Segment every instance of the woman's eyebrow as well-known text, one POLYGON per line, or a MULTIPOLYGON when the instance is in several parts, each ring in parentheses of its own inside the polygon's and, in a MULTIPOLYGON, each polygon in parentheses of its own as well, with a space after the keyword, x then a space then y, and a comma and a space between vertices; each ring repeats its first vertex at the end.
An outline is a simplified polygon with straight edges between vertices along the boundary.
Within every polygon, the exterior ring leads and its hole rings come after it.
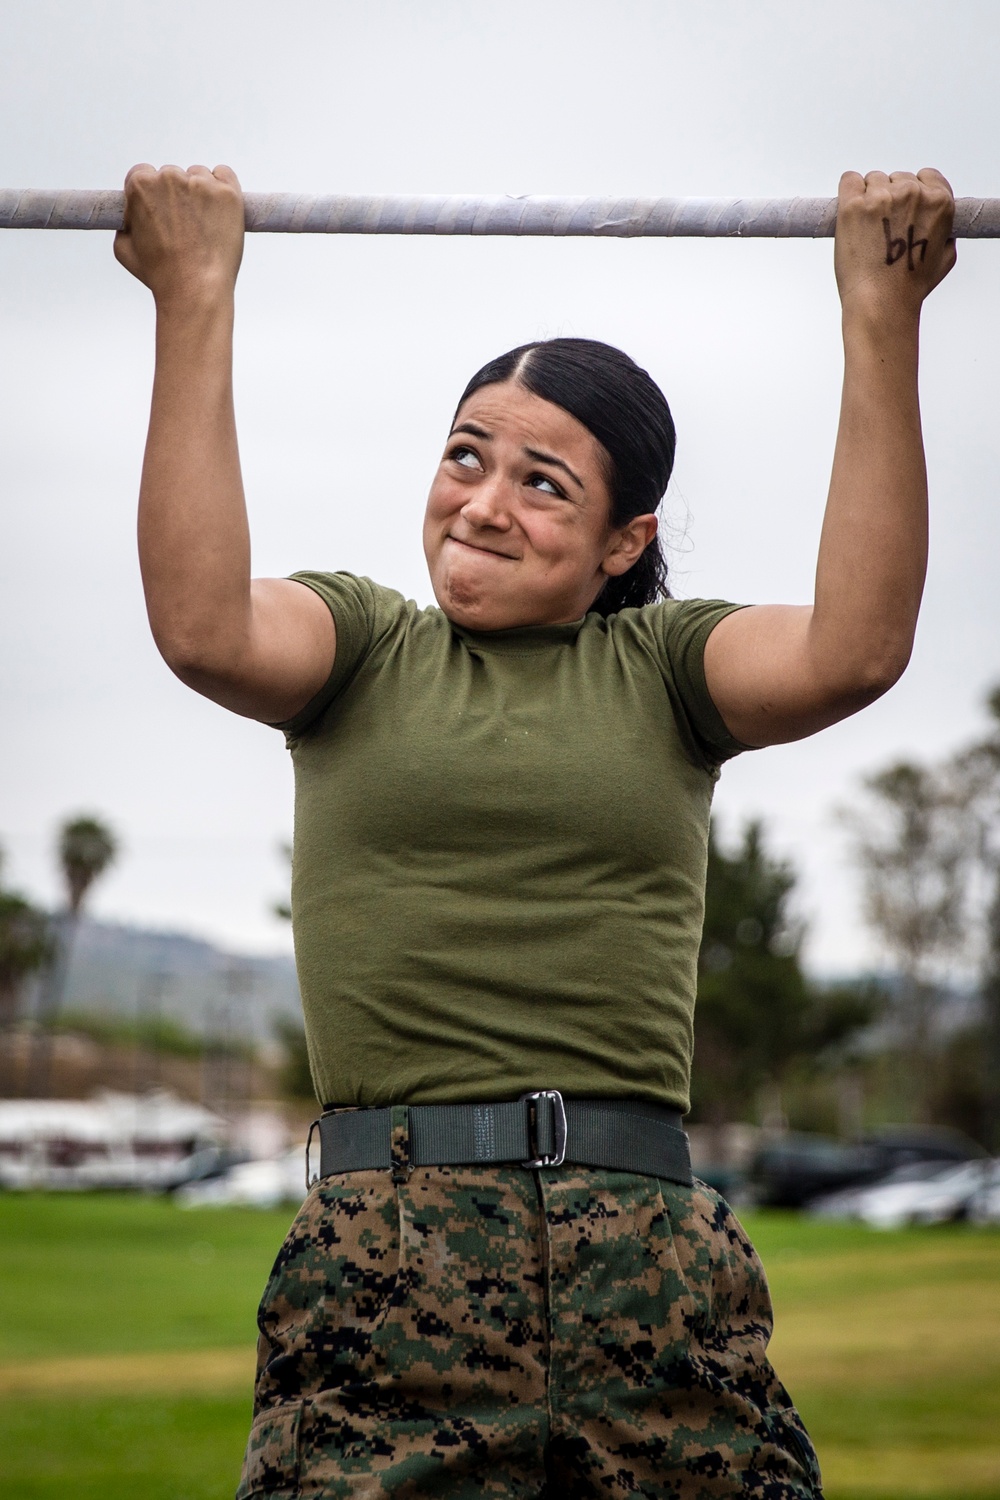
MULTIPOLYGON (((546 463, 565 471, 581 490, 585 489, 583 482, 565 462, 556 456, 525 446, 522 450, 526 456, 537 462, 546 463)), ((493 435, 474 422, 466 421, 453 427, 450 436, 460 433, 467 433, 486 441, 491 441, 493 435)))
POLYGON ((565 462, 557 457, 525 446, 522 451, 530 458, 538 462, 542 462, 559 468, 566 472, 582 491, 585 487, 583 482, 565 462))

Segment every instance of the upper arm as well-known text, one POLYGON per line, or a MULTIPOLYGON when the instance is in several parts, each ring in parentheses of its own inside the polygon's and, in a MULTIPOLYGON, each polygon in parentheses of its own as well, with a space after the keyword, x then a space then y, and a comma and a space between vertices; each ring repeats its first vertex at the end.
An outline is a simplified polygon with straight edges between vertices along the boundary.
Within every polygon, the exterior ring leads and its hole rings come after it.
POLYGON ((815 650, 813 607, 768 605, 745 608, 723 618, 712 630, 705 644, 704 667, 707 689, 730 733, 746 745, 760 747, 806 737, 860 710, 891 686, 891 674, 884 672, 876 652, 872 652, 870 673, 848 656, 845 643, 842 669, 835 665, 837 652, 815 650))
POLYGON ((197 661, 175 663, 173 670, 188 686, 235 713, 273 725, 292 719, 323 688, 333 669, 336 652, 336 631, 331 610, 313 589, 295 580, 270 578, 252 580, 250 619, 245 641, 239 652, 231 651, 219 665, 197 661))

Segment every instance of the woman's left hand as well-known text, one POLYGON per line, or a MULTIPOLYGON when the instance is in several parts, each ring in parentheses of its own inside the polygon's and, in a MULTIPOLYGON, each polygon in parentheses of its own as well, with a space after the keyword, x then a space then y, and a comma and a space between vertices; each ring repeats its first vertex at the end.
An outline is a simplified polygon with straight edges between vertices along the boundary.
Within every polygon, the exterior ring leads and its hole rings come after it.
POLYGON ((956 264, 956 250, 952 232, 954 197, 949 183, 937 169, 926 168, 917 173, 847 172, 840 179, 835 247, 835 271, 845 316, 879 320, 897 313, 918 315, 922 302, 956 264))

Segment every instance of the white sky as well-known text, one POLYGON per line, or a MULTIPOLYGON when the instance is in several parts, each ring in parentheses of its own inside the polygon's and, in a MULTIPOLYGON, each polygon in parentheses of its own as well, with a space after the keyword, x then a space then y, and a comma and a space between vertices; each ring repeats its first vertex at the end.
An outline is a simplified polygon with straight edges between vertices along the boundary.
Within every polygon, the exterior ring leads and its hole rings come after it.
MULTIPOLYGON (((133 161, 232 163, 249 190, 767 195, 833 194, 841 169, 941 167, 961 194, 1000 195, 997 118, 1000 9, 991 3, 615 0, 508 0, 502 5, 437 1, 33 0, 0 19, 0 186, 113 187, 133 161)), ((344 566, 431 602, 418 540, 423 499, 458 392, 484 359, 535 336, 578 333, 618 343, 652 371, 671 401, 679 431, 678 465, 668 501, 677 593, 760 601, 807 601, 837 417, 840 356, 831 242, 545 241, 251 236, 238 298, 237 403, 258 573, 344 566)), ((151 376, 152 307, 147 293, 114 263, 109 234, 0 232, 0 829, 10 883, 53 899, 52 829, 65 813, 94 809, 120 830, 124 857, 95 893, 96 915, 183 929, 262 951, 289 942, 267 908, 286 880, 275 846, 291 832, 291 774, 280 737, 204 703, 171 679, 147 636, 134 549, 134 507, 151 376)), ((807 743, 746 757, 725 771, 716 803, 725 830, 758 813, 799 868, 814 966, 845 971, 872 959, 833 806, 850 798, 859 774, 898 756, 933 757, 979 731, 982 694, 1000 675, 996 470, 1000 243, 962 244, 958 268, 925 312, 922 392, 934 511, 932 566, 913 663, 903 682, 880 705, 807 743)))

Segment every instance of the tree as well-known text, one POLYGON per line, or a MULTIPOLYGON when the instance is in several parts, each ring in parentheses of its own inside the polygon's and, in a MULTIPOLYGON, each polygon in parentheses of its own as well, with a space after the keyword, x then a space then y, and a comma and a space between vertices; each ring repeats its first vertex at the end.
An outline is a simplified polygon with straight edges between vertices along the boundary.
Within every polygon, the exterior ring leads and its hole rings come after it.
POLYGON ((992 722, 988 735, 955 755, 948 768, 963 815, 978 900, 975 904, 979 939, 975 956, 980 973, 980 990, 983 1012, 983 1044, 978 1054, 981 1073, 982 1112, 985 1141, 993 1150, 1000 1150, 1000 685, 987 697, 986 706, 992 722))
POLYGON ((805 1058, 817 1059, 872 1019, 872 998, 851 986, 826 991, 808 981, 801 966, 802 927, 791 914, 791 898, 797 880, 791 865, 768 854, 761 823, 749 822, 737 847, 730 854, 720 847, 714 826, 710 827, 705 918, 698 968, 693 1091, 694 1110, 714 1126, 753 1112, 765 1090, 777 1098, 791 1066, 805 1058))
POLYGON ((51 1030, 62 1006, 72 953, 86 897, 95 881, 112 864, 118 849, 116 837, 108 826, 93 816, 81 815, 66 820, 60 827, 57 848, 66 891, 65 909, 55 920, 52 943, 53 954, 40 998, 38 1018, 41 1024, 33 1047, 29 1080, 29 1092, 40 1095, 47 1093, 50 1085, 52 1046, 51 1030))
POLYGON ((316 1095, 311 1072, 305 1031, 300 1021, 281 1016, 274 1022, 274 1030, 285 1054, 281 1074, 281 1089, 285 1097, 296 1101, 303 1100, 315 1103, 316 1095))
POLYGON ((969 853, 968 826, 952 776, 905 760, 864 779, 863 805, 841 814, 853 833, 854 852, 863 876, 866 917, 897 965, 902 984, 896 1008, 901 1024, 901 1048, 908 1058, 917 1107, 926 1114, 932 1079, 932 1039, 934 1012, 940 993, 941 962, 956 951, 963 940, 966 882, 969 853))
MULTIPOLYGON (((283 921, 291 921, 292 916, 290 900, 290 895, 271 904, 271 914, 283 921)), ((292 844, 284 840, 278 847, 280 853, 290 868, 292 863, 292 844)))
POLYGON ((96 818, 87 815, 67 820, 61 827, 58 846, 60 863, 66 886, 68 912, 74 920, 78 920, 85 899, 93 883, 112 864, 117 852, 117 841, 110 829, 96 818))
POLYGON ((27 976, 44 966, 51 956, 52 946, 46 914, 34 906, 22 894, 0 888, 0 1028, 10 1025, 16 1018, 20 988, 27 976))

